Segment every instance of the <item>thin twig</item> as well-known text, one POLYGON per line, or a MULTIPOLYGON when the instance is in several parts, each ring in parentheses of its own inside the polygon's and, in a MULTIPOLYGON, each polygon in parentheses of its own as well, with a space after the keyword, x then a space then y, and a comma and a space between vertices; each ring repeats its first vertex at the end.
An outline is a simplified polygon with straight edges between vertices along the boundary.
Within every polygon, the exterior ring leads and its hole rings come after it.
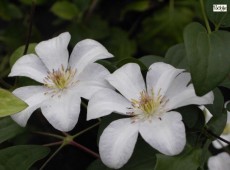
POLYGON ((24 55, 26 55, 28 50, 30 40, 32 32, 33 20, 33 18, 35 10, 36 5, 35 4, 34 0, 32 0, 32 4, 30 13, 29 24, 29 28, 27 37, 25 47, 23 54, 24 55))
POLYGON ((46 146, 46 147, 59 145, 63 143, 63 141, 57 141, 59 142, 55 142, 42 145, 45 146, 46 146))
POLYGON ((202 13, 205 23, 207 30, 210 35, 211 31, 211 30, 207 16, 205 11, 204 2, 203 0, 200 0, 200 2, 202 13))
POLYGON ((49 133, 45 132, 34 131, 33 133, 36 133, 41 135, 54 137, 60 139, 64 139, 64 137, 59 135, 49 133))
POLYGON ((97 123, 89 127, 74 135, 73 134, 73 138, 75 138, 80 135, 86 132, 99 125, 100 123, 101 122, 97 122, 97 123))
POLYGON ((216 138, 228 144, 229 146, 230 144, 230 142, 225 139, 224 139, 221 137, 215 134, 211 131, 207 129, 205 129, 207 132, 216 138))
POLYGON ((62 132, 65 136, 69 136, 69 134, 67 133, 62 131, 62 132))
POLYGON ((89 8, 86 14, 85 19, 86 20, 88 20, 92 14, 96 7, 99 1, 97 0, 92 0, 92 3, 91 3, 89 8))
POLYGON ((43 170, 44 168, 55 155, 66 145, 64 144, 62 144, 53 154, 49 157, 39 170, 43 170))
POLYGON ((75 146, 80 149, 86 152, 87 153, 88 153, 96 158, 100 158, 99 154, 98 154, 86 147, 74 141, 72 141, 68 144, 75 146))

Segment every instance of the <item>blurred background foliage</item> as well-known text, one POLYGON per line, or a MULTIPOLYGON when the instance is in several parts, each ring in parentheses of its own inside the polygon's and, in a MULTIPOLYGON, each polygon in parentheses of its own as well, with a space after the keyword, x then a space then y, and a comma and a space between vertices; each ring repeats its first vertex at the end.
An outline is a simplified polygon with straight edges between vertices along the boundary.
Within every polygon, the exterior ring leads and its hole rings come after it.
MULTIPOLYGON (((171 64, 178 68, 184 68, 189 70, 186 60, 186 51, 183 42, 183 31, 186 25, 194 21, 200 22, 204 25, 201 13, 200 5, 198 0, 9 0, 0 0, 0 87, 5 89, 12 90, 17 87, 34 84, 35 82, 29 79, 23 77, 17 78, 6 78, 10 71, 11 67, 18 58, 22 56, 25 50, 25 44, 29 42, 28 53, 32 53, 37 43, 51 38, 63 32, 68 31, 71 35, 71 41, 69 47, 70 52, 76 43, 85 38, 91 38, 96 40, 103 44, 115 57, 113 59, 99 62, 112 71, 126 63, 131 62, 137 62, 145 72, 150 64, 157 61, 163 61, 171 64)), ((5 161, 15 153, 18 158, 14 159, 8 161, 10 170, 10 165, 20 164, 23 159, 30 160, 21 168, 29 167, 35 162, 48 154, 48 148, 40 148, 37 146, 22 146, 15 148, 5 148, 14 145, 37 144, 41 145, 46 143, 57 142, 53 137, 43 137, 31 132, 40 131, 58 134, 62 134, 48 124, 42 114, 33 114, 29 121, 27 128, 21 128, 8 117, 0 119, 0 165, 8 166, 5 161), (32 156, 31 149, 37 151, 34 157, 32 156), (27 151, 23 155, 19 155, 21 150, 27 151), (7 152, 12 155, 5 156, 7 152)), ((45 169, 64 169, 69 170, 78 168, 85 169, 95 158, 77 149, 74 149, 70 146, 66 146, 47 166, 45 169)), ((204 124, 204 118, 198 109, 191 106, 191 108, 182 108, 179 110, 182 114, 185 125, 189 132, 187 137, 189 145, 198 147, 197 137, 201 135, 192 131, 201 131, 204 124), (193 111, 193 118, 189 115, 193 111)), ((147 156, 150 163, 145 165, 153 167, 156 161, 156 157, 147 144, 140 140, 138 146, 131 160, 123 169, 144 168, 141 166, 136 166, 142 159, 134 155, 141 153, 144 161, 146 157, 142 151, 143 147, 150 152, 147 156)), ((81 143, 97 152, 97 129, 94 129, 76 139, 81 143)), ((81 111, 80 119, 75 129, 69 134, 75 134, 98 121, 86 122, 86 109, 82 106, 81 111)), ((213 108, 215 112, 221 112, 224 103, 229 97, 223 96, 218 89, 214 91, 216 99, 213 108), (221 108, 217 111, 214 109, 221 108)), ((220 120, 213 122, 218 125, 218 131, 215 131, 216 126, 209 126, 219 135, 224 128, 218 124, 223 125, 226 120, 226 113, 220 120)), ((108 169, 97 160, 88 169, 108 169)), ((208 154, 195 149, 190 155, 201 155, 208 154)), ((216 18, 209 12, 214 24, 210 26, 214 29, 216 18)), ((44 160, 35 164, 32 168, 40 167, 44 162, 44 160)), ((230 88, 229 80, 224 82, 224 86, 230 88)), ((198 138, 202 147, 204 143, 202 139, 198 138)), ((208 139, 206 152, 210 143, 208 139)), ((158 158, 163 160, 162 156, 157 155, 158 158)), ((106 119, 101 123, 106 125, 106 119)), ((38 109, 35 113, 41 113, 38 109)), ((185 152, 190 151, 188 147, 185 152)), ((224 24, 228 24, 228 19, 224 24)), ((52 151, 58 149, 54 147, 52 151)), ((206 156, 202 163, 206 161, 206 156)), ((227 89, 220 89, 223 91, 227 89)), ((158 168, 162 169, 160 165, 158 168)))
POLYGON ((37 43, 55 36, 64 31, 69 31, 72 37, 70 47, 71 48, 79 41, 86 38, 92 38, 102 43, 111 53, 115 55, 114 61, 119 63, 121 60, 133 57, 138 58, 147 55, 151 55, 164 56, 168 48, 173 45, 178 43, 183 42, 183 30, 186 25, 192 21, 201 19, 200 9, 198 1, 192 0, 102 0, 48 0, 20 0, 16 1, 0 0, 0 59, 1 63, 0 68, 0 76, 5 77, 9 72, 9 65, 10 57, 14 50, 26 43, 28 36, 30 21, 33 25, 30 39, 30 43, 37 43))

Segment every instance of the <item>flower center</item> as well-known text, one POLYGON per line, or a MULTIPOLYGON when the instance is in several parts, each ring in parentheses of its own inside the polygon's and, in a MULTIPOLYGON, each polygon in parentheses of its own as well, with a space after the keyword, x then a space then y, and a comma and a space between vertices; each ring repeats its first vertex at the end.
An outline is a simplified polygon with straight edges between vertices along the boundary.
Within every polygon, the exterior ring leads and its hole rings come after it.
POLYGON ((157 94, 158 95, 155 95, 153 90, 151 90, 151 94, 149 94, 145 91, 141 91, 140 94, 140 98, 137 100, 133 99, 131 100, 132 106, 133 107, 129 109, 132 109, 131 115, 134 115, 134 121, 135 119, 148 120, 146 119, 151 120, 152 117, 155 116, 159 116, 159 119, 161 119, 160 116, 164 111, 165 113, 165 104, 169 101, 164 99, 166 98, 161 95, 160 94, 160 89, 157 94))
POLYGON ((76 69, 74 69, 74 70, 69 67, 70 68, 65 69, 63 65, 57 70, 52 70, 52 72, 48 72, 48 74, 44 79, 44 85, 49 88, 53 90, 52 93, 56 94, 57 93, 64 90, 73 85, 78 82, 74 80, 74 78, 76 74, 76 69))
POLYGON ((225 135, 230 134, 230 123, 227 123, 224 129, 223 134, 225 135))

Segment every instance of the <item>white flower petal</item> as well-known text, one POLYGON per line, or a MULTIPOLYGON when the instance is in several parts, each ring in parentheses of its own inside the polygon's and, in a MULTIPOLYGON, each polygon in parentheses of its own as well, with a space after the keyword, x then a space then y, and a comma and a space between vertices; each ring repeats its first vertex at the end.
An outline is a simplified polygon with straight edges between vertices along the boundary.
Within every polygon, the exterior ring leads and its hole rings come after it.
POLYGON ((8 75, 11 76, 25 76, 35 80, 39 82, 43 83, 43 80, 46 76, 48 71, 47 69, 40 59, 36 55, 32 54, 28 54, 28 55, 23 56, 19 59, 16 62, 13 66, 10 74, 8 75))
POLYGON ((123 95, 129 100, 131 101, 131 99, 139 99, 141 91, 146 90, 144 80, 142 75, 140 69, 139 65, 134 63, 129 63, 116 70, 113 74, 110 75, 106 78, 112 86, 113 86, 123 95))
MULTIPOLYGON (((230 111, 227 111, 227 123, 229 123, 230 125, 230 111)), ((225 102, 224 106, 226 109, 227 105, 230 103, 230 99, 229 101, 225 102)))
POLYGON ((137 140, 138 134, 138 124, 134 123, 133 124, 131 119, 127 118, 128 119, 120 119, 113 122, 104 130, 100 138, 99 145, 99 150, 101 159, 104 164, 111 168, 117 169, 123 166, 130 158, 133 152, 135 144, 137 140))
POLYGON ((131 107, 131 103, 124 97, 116 92, 110 89, 103 89, 94 94, 90 100, 89 101, 87 109, 87 120, 94 119, 100 117, 105 116, 113 112, 116 112, 121 114, 125 114, 130 111, 129 110, 128 108, 131 107))
MULTIPOLYGON (((220 140, 216 139, 216 140, 212 142, 213 146, 217 149, 220 149, 227 146, 228 144, 220 140)), ((230 134, 225 134, 227 135, 222 134, 220 137, 230 142, 230 134)))
POLYGON ((70 35, 68 32, 64 32, 66 33, 63 33, 58 36, 48 40, 40 42, 35 48, 35 50, 38 55, 49 70, 49 71, 56 70, 60 69, 62 65, 65 68, 67 68, 68 63, 68 59, 69 55, 67 47, 70 40, 70 35))
POLYGON ((42 112, 45 117, 53 127, 61 131, 69 131, 73 129, 77 123, 80 111, 80 101, 81 103, 80 97, 71 91, 64 91, 60 97, 58 96, 51 97, 48 101, 44 103, 41 107, 42 112))
POLYGON ((90 39, 86 39, 77 43, 74 48, 72 52, 70 57, 69 66, 71 66, 71 68, 76 68, 78 73, 79 73, 89 64, 101 59, 104 59, 113 57, 113 55, 109 53, 105 47, 98 42, 94 40, 90 39))
POLYGON ((199 108, 203 111, 205 119, 205 123, 209 123, 208 122, 213 116, 206 107, 202 105, 203 106, 199 106, 199 108))
POLYGON ((170 98, 185 90, 186 90, 186 89, 188 86, 190 79, 191 81, 191 77, 190 73, 184 72, 181 73, 177 76, 175 78, 172 82, 165 95, 168 98, 170 98))
POLYGON ((221 153, 215 156, 210 157, 208 161, 208 166, 209 170, 229 170, 230 166, 230 155, 228 153, 224 152, 221 153))
POLYGON ((174 96, 171 97, 166 105, 166 106, 168 110, 175 109, 179 107, 185 106, 191 104, 203 105, 208 104, 212 104, 214 100, 214 97, 213 92, 210 92, 205 95, 200 97, 196 96, 194 88, 192 84, 190 84, 184 91, 178 92, 178 94, 174 96))
POLYGON ((156 94, 160 93, 163 97, 164 96, 166 92, 171 85, 177 75, 183 71, 183 69, 177 69, 168 64, 162 63, 163 62, 159 62, 151 65, 148 72, 146 77, 147 85, 148 92, 150 93, 153 88, 155 94, 156 94))
POLYGON ((175 155, 180 153, 183 149, 186 143, 185 130, 185 129, 184 125, 182 121, 182 117, 179 113, 175 112, 168 112, 164 114, 160 117, 161 118, 155 117, 151 122, 147 121, 140 123, 140 131, 141 135, 145 141, 151 145, 154 148, 160 152, 166 155, 175 155))
POLYGON ((112 88, 112 87, 105 79, 106 76, 110 74, 108 70, 104 67, 102 65, 95 63, 91 63, 93 64, 89 64, 80 74, 81 75, 77 75, 77 78, 79 81, 76 87, 75 91, 79 93, 81 97, 83 97, 87 99, 91 98, 92 95, 99 90, 103 89, 104 88, 112 88))
POLYGON ((47 98, 47 96, 43 94, 47 91, 47 88, 45 88, 41 86, 28 86, 26 87, 22 87, 17 89, 13 91, 13 94, 20 98, 21 99, 28 104, 28 107, 24 110, 18 113, 11 115, 12 119, 17 122, 20 126, 26 126, 28 120, 32 113, 38 108, 39 108, 43 101, 44 102, 47 98))

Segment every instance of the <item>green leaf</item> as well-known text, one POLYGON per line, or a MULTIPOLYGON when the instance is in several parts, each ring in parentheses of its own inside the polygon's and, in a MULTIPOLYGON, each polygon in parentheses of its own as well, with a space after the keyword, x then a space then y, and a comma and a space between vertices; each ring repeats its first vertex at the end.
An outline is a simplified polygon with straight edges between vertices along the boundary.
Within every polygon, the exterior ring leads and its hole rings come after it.
POLYGON ((122 12, 124 13, 128 11, 143 11, 147 10, 150 6, 150 4, 149 0, 139 0, 137 1, 131 2, 127 4, 125 8, 124 8, 122 12))
MULTIPOLYGON (((152 170, 155 165, 156 161, 155 150, 143 140, 144 139, 139 138, 135 147, 134 152, 130 159, 120 170, 152 170)), ((89 166, 87 170, 111 170, 111 169, 105 166, 101 161, 102 160, 96 160, 89 166)))
POLYGON ((98 63, 102 65, 110 71, 111 73, 115 71, 117 68, 114 64, 109 61, 105 60, 98 60, 100 61, 95 61, 98 63))
POLYGON ((12 4, 9 4, 9 13, 11 17, 11 18, 15 18, 19 19, 23 17, 23 15, 21 11, 20 12, 20 7, 19 9, 16 5, 12 4))
POLYGON ((133 56, 136 51, 136 42, 130 39, 129 40, 128 33, 118 28, 113 28, 111 31, 111 37, 104 43, 110 52, 116 57, 112 58, 118 61, 122 59, 127 58, 133 57, 133 56))
POLYGON ((20 0, 20 2, 26 5, 32 5, 30 4, 35 3, 36 5, 40 5, 45 3, 49 1, 46 0, 20 0))
POLYGON ((37 161, 45 157, 49 152, 49 148, 43 146, 29 145, 17 145, 19 146, 15 146, 0 150, 0 169, 3 170, 27 170, 37 161))
POLYGON ((217 114, 219 115, 214 115, 209 121, 207 124, 207 129, 211 131, 215 134, 219 136, 223 131, 226 125, 227 119, 227 112, 226 110, 222 113, 217 114))
POLYGON ((189 70, 188 69, 186 58, 186 53, 184 44, 178 44, 176 45, 175 45, 169 48, 165 55, 165 62, 172 65, 177 68, 185 69, 189 70))
POLYGON ((82 13, 88 9, 91 3, 91 0, 73 0, 74 4, 76 4, 76 5, 79 9, 81 12, 82 13))
POLYGON ((157 154, 157 161, 156 166, 154 170, 191 170, 195 170, 199 167, 201 152, 203 151, 200 149, 195 149, 189 148, 184 151, 184 152, 177 156, 168 156, 160 154, 157 154))
POLYGON ((0 57, 0 77, 7 77, 8 73, 9 75, 10 69, 8 64, 9 60, 8 62, 9 59, 9 56, 3 56, 5 57, 0 57))
POLYGON ((17 124, 9 117, 4 117, 6 118, 0 118, 0 143, 1 143, 18 135, 22 133, 23 131, 24 133, 24 128, 21 127, 17 124))
POLYGON ((205 143, 202 148, 202 154, 200 158, 200 168, 202 168, 198 170, 204 170, 204 166, 207 161, 211 155, 210 150, 209 152, 209 147, 212 142, 210 139, 207 139, 205 143))
POLYGON ((144 51, 149 52, 147 53, 154 54, 163 55, 168 48, 173 45, 177 43, 181 43, 183 41, 183 37, 181 33, 186 25, 190 23, 192 20, 194 16, 194 12, 188 7, 173 5, 170 7, 166 6, 166 7, 156 12, 156 15, 151 16, 147 17, 144 19, 142 24, 143 30, 140 31, 138 35, 138 39, 140 48, 144 51))
POLYGON ((206 107, 212 114, 213 115, 217 115, 221 114, 223 109, 224 103, 224 98, 221 92, 218 88, 217 88, 213 90, 214 96, 214 100, 213 104, 209 105, 206 106, 206 107))
POLYGON ((138 1, 134 1, 129 3, 122 9, 121 14, 121 19, 123 19, 126 13, 130 11, 137 11, 141 12, 147 10, 152 6, 149 5, 151 5, 149 0, 136 0, 138 1))
POLYGON ((76 22, 70 25, 69 29, 68 29, 71 35, 71 42, 70 42, 72 46, 75 46, 76 43, 83 39, 89 38, 99 40, 104 39, 110 35, 110 30, 107 22, 100 17, 96 15, 94 15, 93 17, 92 15, 90 22, 84 23, 76 22))
POLYGON ((189 105, 191 106, 187 106, 181 107, 175 110, 178 111, 180 114, 181 112, 182 118, 183 116, 183 121, 187 127, 191 128, 195 128, 196 130, 201 129, 202 129, 204 121, 204 119, 202 122, 202 112, 198 107, 194 105, 189 105))
POLYGON ((20 10, 20 8, 19 8, 15 5, 5 0, 1 0, 0 3, 0 18, 7 21, 10 20, 15 19, 13 18, 17 18, 17 19, 22 17, 22 12, 20 10))
POLYGON ((230 89, 230 73, 229 73, 222 83, 219 85, 225 87, 230 89))
POLYGON ((222 27, 229 27, 230 25, 230 10, 228 9, 230 5, 230 1, 228 0, 206 0, 205 6, 207 15, 210 21, 218 28, 219 26, 222 27), (227 12, 213 12, 213 5, 215 4, 226 4, 227 6, 227 12))
POLYGON ((90 165, 87 169, 88 170, 112 170, 112 169, 105 166, 101 161, 102 160, 97 160, 95 161, 91 164, 90 165))
POLYGON ((59 1, 52 5, 51 10, 54 14, 63 19, 70 20, 71 20, 76 17, 78 16, 79 12, 79 11, 75 4, 72 3, 67 1, 59 1))
POLYGON ((21 111, 25 109, 28 105, 20 99, 8 91, 0 88, 0 117, 2 117, 10 115, 21 111))
POLYGON ((144 56, 138 59, 148 68, 149 68, 151 64, 155 63, 156 62, 164 62, 164 58, 159 56, 151 55, 146 55, 148 56, 144 56))
MULTIPOLYGON (((25 49, 25 45, 21 46, 14 51, 10 57, 10 62, 9 60, 10 64, 10 67, 12 67, 15 62, 21 57, 22 57, 25 49)), ((37 44, 36 43, 32 43, 30 44, 29 44, 27 53, 29 54, 30 53, 35 53, 35 48, 37 44)))
POLYGON ((230 42, 230 33, 225 31, 216 31, 208 34, 203 26, 198 23, 191 23, 185 28, 184 33, 184 37, 186 52, 187 60, 195 89, 197 95, 201 96, 205 94, 213 89, 222 82, 230 71, 230 59, 229 54, 230 56, 230 50, 229 46, 230 42))
POLYGON ((183 119, 182 119, 185 125, 186 129, 186 134, 187 144, 191 145, 192 146, 196 147, 198 143, 200 138, 200 133, 198 132, 202 131, 205 124, 205 121, 203 112, 197 107, 199 106, 194 105, 191 105, 187 106, 181 107, 175 110, 181 114, 183 119))
POLYGON ((139 60, 135 58, 126 58, 124 59, 123 59, 117 62, 116 65, 118 68, 128 63, 137 63, 141 68, 141 70, 148 70, 148 68, 139 60))

